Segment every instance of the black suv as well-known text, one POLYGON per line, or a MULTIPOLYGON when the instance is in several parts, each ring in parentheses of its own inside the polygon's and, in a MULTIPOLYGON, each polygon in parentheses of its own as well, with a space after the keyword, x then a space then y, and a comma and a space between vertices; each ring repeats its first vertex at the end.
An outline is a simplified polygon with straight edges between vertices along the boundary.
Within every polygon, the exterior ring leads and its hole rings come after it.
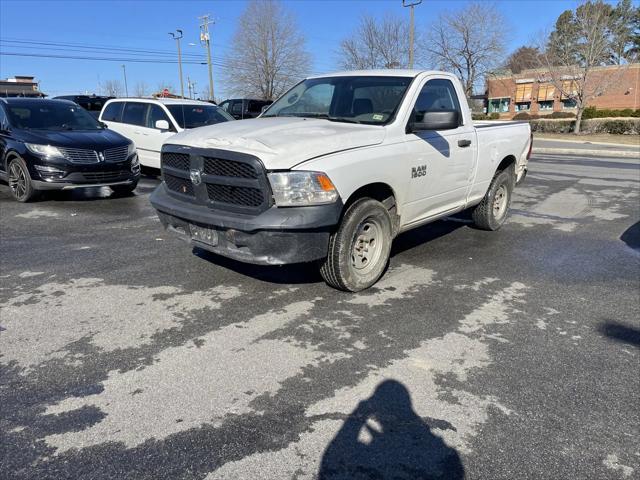
POLYGON ((256 118, 261 114, 264 107, 268 106, 273 102, 269 100, 249 99, 228 99, 219 104, 218 106, 230 114, 236 119, 256 118))
POLYGON ((108 129, 72 101, 19 98, 0 99, 0 179, 7 181, 16 200, 23 202, 30 200, 40 191, 83 187, 108 186, 116 193, 129 193, 136 188, 140 175, 140 166, 134 144, 123 136, 108 129))
POLYGON ((69 95, 67 96, 61 96, 53 97, 53 99, 58 99, 69 100, 81 106, 86 110, 90 112, 90 114, 97 119, 103 107, 106 102, 114 97, 90 95, 69 95))

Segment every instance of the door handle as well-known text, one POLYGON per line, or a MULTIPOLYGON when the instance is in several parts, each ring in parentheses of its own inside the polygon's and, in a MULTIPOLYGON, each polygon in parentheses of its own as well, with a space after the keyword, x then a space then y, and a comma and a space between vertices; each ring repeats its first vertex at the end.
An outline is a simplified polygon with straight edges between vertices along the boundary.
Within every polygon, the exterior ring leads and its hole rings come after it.
POLYGON ((471 140, 465 139, 463 139, 458 141, 458 146, 463 148, 468 147, 472 144, 471 140))

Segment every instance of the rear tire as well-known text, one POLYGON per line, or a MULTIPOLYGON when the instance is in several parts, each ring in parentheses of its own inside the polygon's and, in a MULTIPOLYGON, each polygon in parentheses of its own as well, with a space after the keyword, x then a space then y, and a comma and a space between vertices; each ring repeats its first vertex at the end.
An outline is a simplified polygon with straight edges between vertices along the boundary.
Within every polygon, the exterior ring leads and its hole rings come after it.
POLYGON ((136 182, 126 185, 114 185, 110 186, 110 188, 113 192, 115 194, 118 196, 123 196, 131 194, 134 191, 138 184, 137 180, 136 182))
POLYGON ((510 206, 514 184, 514 175, 511 168, 496 173, 482 201, 472 210, 472 218, 477 228, 492 231, 499 230, 506 220, 510 206))
POLYGON ((330 238, 327 258, 322 261, 320 269, 321 274, 326 283, 337 289, 354 292, 361 291, 375 284, 382 275, 389 261, 392 239, 392 221, 389 213, 382 203, 370 198, 364 198, 358 200, 347 209, 338 229, 330 238))
POLYGON ((31 178, 25 161, 18 157, 11 160, 8 167, 8 182, 14 199, 23 203, 28 202, 34 198, 37 194, 37 190, 33 187, 31 178))

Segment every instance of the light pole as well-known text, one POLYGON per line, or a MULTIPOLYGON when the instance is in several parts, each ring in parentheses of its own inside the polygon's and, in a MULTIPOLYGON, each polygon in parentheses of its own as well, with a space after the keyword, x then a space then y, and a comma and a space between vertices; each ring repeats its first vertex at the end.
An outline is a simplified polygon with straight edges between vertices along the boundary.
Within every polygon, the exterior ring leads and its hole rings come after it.
POLYGON ((184 98, 184 87, 182 69, 181 56, 180 39, 183 38, 183 34, 182 30, 178 29, 175 31, 179 34, 177 35, 172 32, 168 32, 177 43, 179 72, 180 80, 181 93, 181 97, 184 98))
POLYGON ((409 43, 409 68, 412 69, 414 61, 414 7, 422 3, 422 0, 403 0, 402 3, 403 7, 410 7, 410 20, 409 43))
POLYGON ((126 68, 125 64, 122 64, 121 66, 123 70, 124 81, 125 89, 125 97, 128 97, 128 90, 126 72, 126 68))
POLYGON ((209 100, 214 100, 214 94, 213 77, 212 70, 211 53, 210 40, 209 25, 215 23, 209 20, 209 15, 205 15, 199 18, 202 22, 200 26, 201 30, 200 39, 201 43, 206 47, 207 53, 208 74, 209 78, 209 100))

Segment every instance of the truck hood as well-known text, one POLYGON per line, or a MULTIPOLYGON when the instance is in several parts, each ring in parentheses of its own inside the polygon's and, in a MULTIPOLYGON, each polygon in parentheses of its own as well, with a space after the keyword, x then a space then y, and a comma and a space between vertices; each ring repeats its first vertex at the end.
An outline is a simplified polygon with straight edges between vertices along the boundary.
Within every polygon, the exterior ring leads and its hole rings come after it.
POLYGON ((166 143, 201 148, 211 148, 235 151, 254 155, 262 160, 268 170, 289 169, 305 161, 321 156, 341 151, 378 144, 385 139, 385 127, 334 122, 326 120, 295 117, 268 117, 220 123, 181 132, 170 138, 166 143))

